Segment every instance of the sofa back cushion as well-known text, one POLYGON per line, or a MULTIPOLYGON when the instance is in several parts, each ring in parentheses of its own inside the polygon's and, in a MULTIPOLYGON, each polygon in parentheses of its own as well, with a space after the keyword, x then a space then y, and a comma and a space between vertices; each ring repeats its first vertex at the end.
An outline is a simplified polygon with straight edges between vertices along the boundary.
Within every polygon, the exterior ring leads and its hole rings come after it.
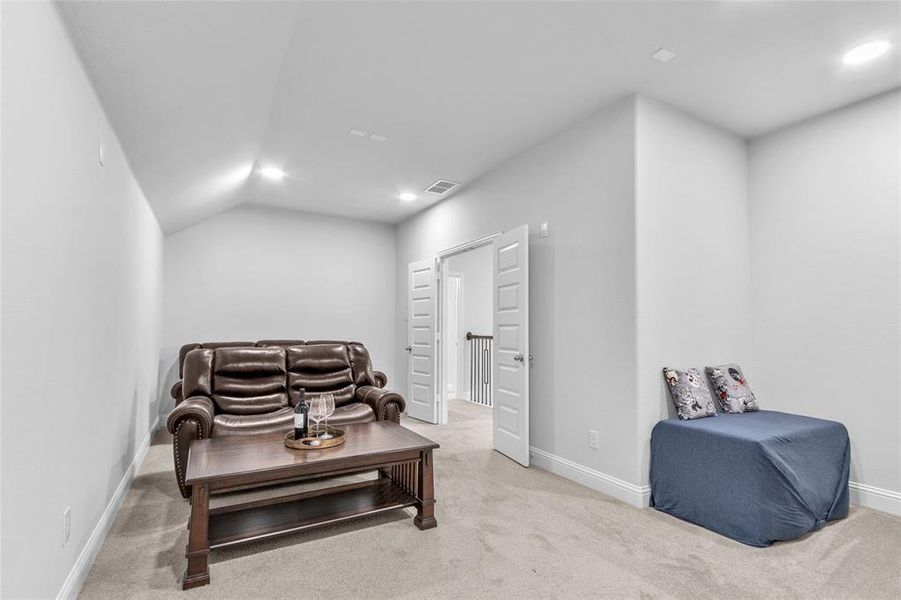
POLYGON ((196 348, 187 352, 183 362, 183 382, 182 394, 184 398, 195 396, 212 396, 212 367, 214 351, 209 349, 196 348))
POLYGON ((185 363, 188 353, 193 350, 202 348, 202 344, 198 343, 184 344, 180 349, 178 359, 178 375, 180 379, 184 379, 185 363))
POLYGON ((375 385, 375 380, 372 367, 371 360, 368 350, 360 342, 348 342, 347 347, 352 369, 353 381, 356 387, 364 386, 375 385))
POLYGON ((280 347, 287 348, 287 347, 303 345, 307 343, 302 340, 269 339, 269 340, 258 340, 255 345, 258 347, 280 347))
POLYGON ((276 411, 288 405, 285 360, 285 349, 274 347, 242 347, 238 348, 222 348, 213 351, 212 370, 211 398, 216 405, 216 412, 240 415, 260 414, 276 411))
POLYGON ((184 378, 184 365, 187 354, 192 350, 201 348, 212 349, 231 347, 249 347, 254 346, 254 342, 246 341, 230 341, 226 342, 213 342, 191 343, 182 346, 179 353, 178 365, 180 378, 184 378))
POLYGON ((296 405, 299 389, 304 388, 307 394, 334 393, 335 405, 340 406, 353 401, 355 390, 352 368, 347 346, 343 343, 317 344, 286 348, 287 356, 288 384, 291 406, 296 405))

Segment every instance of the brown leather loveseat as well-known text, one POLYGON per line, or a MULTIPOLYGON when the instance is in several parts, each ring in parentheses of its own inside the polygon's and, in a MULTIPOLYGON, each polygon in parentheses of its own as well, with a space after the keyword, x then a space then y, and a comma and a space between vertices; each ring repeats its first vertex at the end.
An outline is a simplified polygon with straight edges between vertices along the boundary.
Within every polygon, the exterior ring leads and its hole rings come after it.
POLYGON ((301 387, 309 394, 334 393, 336 410, 329 420, 330 424, 338 425, 379 420, 399 421, 406 404, 400 395, 377 387, 368 352, 362 344, 336 342, 286 346, 197 348, 186 352, 183 368, 183 400, 177 402, 167 421, 167 428, 174 436, 173 444, 176 477, 183 497, 190 497, 192 491, 184 482, 189 447, 192 440, 224 435, 237 435, 286 431, 293 426, 293 413, 301 387))
MULTIPOLYGON (((177 403, 183 399, 182 388, 182 380, 184 372, 184 362, 188 352, 203 348, 214 349, 232 347, 286 347, 308 345, 343 343, 349 345, 363 345, 358 342, 346 342, 334 340, 311 340, 265 339, 254 342, 250 341, 202 342, 185 344, 180 349, 177 363, 179 380, 171 387, 170 394, 177 403)), ((377 387, 384 387, 387 383, 387 377, 383 372, 373 371, 377 387)))

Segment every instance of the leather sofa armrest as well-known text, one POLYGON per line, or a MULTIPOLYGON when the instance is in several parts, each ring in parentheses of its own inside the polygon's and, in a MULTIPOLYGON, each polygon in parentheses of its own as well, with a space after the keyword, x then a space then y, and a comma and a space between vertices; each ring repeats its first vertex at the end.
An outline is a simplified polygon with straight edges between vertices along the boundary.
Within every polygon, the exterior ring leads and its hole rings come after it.
POLYGON ((375 387, 382 388, 386 386, 387 382, 387 378, 386 374, 380 371, 373 371, 373 375, 375 382, 375 387))
POLYGON ((207 397, 203 396, 194 396, 181 401, 170 414, 167 420, 167 430, 173 434, 173 448, 175 473, 180 492, 184 498, 191 498, 191 487, 185 484, 186 471, 189 449, 192 442, 197 439, 209 438, 212 428, 214 412, 213 402, 207 397))
POLYGON ((203 438, 208 438, 212 429, 214 412, 214 407, 212 402, 207 396, 194 396, 184 400, 177 405, 169 415, 167 419, 167 428, 170 433, 175 434, 178 426, 179 422, 185 419, 195 419, 198 423, 203 438))
POLYGON ((400 419, 400 414, 405 410, 405 401, 399 394, 373 386, 362 386, 356 389, 356 399, 369 405, 373 408, 377 420, 382 421, 390 420, 399 423, 400 419))
POLYGON ((183 388, 183 383, 180 379, 171 387, 170 393, 171 397, 175 400, 177 404, 183 400, 183 394, 182 396, 183 388))

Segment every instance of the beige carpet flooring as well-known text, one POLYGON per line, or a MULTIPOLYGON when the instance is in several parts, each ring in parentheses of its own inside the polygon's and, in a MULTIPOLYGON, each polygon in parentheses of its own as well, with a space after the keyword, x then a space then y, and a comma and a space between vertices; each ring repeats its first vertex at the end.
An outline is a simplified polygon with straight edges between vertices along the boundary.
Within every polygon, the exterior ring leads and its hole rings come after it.
POLYGON ((412 526, 412 509, 211 554, 211 585, 185 592, 180 591, 189 505, 179 496, 173 474, 170 438, 164 431, 158 434, 81 592, 81 599, 190 598, 200 599, 263 598, 319 599, 372 598, 853 598, 901 598, 901 518, 853 506, 849 517, 801 539, 763 549, 749 547, 650 509, 639 510, 541 470, 523 468, 491 450, 489 410, 459 401, 451 410, 451 424, 439 427, 406 420, 405 424, 442 444, 435 458, 438 528, 423 532, 412 526))

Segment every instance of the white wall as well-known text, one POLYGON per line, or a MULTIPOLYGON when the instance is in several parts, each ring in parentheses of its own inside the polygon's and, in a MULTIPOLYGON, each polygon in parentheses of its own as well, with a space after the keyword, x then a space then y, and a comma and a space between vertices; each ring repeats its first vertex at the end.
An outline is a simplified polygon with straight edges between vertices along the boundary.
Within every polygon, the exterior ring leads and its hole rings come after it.
POLYGON ((156 393, 161 294, 162 235, 51 3, 3 3, 2 226, 2 438, 3 598, 52 598, 58 593, 152 426, 150 408, 156 393), (65 507, 71 506, 71 537, 65 548, 61 543, 62 518, 65 507), (104 168, 97 163, 100 141, 106 145, 104 168))
MULTIPOLYGON (((0 441, 0 540, 3 540, 3 529, 2 525, 3 519, 3 474, 2 463, 3 465, 2 441, 0 441)), ((3 340, 2 329, 3 318, 2 303, 2 243, 0 243, 0 340, 3 340)), ((0 343, 0 433, 2 433, 2 376, 3 366, 2 355, 2 343, 0 343)), ((0 77, 0 156, 2 156, 2 112, 3 103, 2 100, 2 77, 0 77)), ((2 596, 3 584, 3 562, 2 543, 0 543, 0 596, 2 596)), ((2 183, 0 183, 0 227, 2 227, 2 183)), ((2 31, 3 11, 0 9, 0 48, 2 48, 2 31)), ((2 182, 2 160, 0 160, 0 182, 2 182)), ((0 50, 0 56, 2 56, 2 50, 0 50)))
POLYGON ((460 337, 457 342, 461 350, 458 374, 460 397, 470 390, 470 342, 465 339, 466 332, 482 335, 493 335, 492 293, 491 288, 493 283, 492 266, 492 249, 490 245, 477 248, 449 257, 447 263, 448 271, 460 273, 463 281, 463 304, 462 308, 460 337))
MULTIPOLYGON (((842 421, 849 428, 852 444, 851 480, 901 494, 901 353, 899 349, 899 203, 901 199, 901 92, 895 91, 754 140, 750 146, 751 243, 755 362, 752 383, 762 406, 842 421)), ((901 499, 895 499, 895 510, 901 509, 901 499)))
MULTIPOLYGON (((606 109, 489 172, 453 196, 397 226, 397 298, 406 299, 407 263, 432 256, 438 251, 493 232, 526 223, 530 225, 530 350, 534 356, 531 374, 530 438, 534 447, 617 478, 636 480, 637 466, 635 448, 635 389, 634 154, 634 99, 628 99, 606 109), (588 448, 588 429, 601 431, 600 450, 588 448), (543 220, 549 223, 549 238, 540 240, 535 233, 543 220)), ((399 301, 397 339, 406 340, 406 305, 399 301)), ((395 353, 399 374, 407 360, 401 348, 395 353)))
POLYGON ((643 486, 648 483, 651 429, 659 420, 675 415, 661 376, 662 367, 701 367, 728 362, 740 363, 753 383, 747 185, 747 149, 744 140, 659 102, 641 97, 637 103, 636 206, 637 304, 638 359, 637 376, 639 478, 643 486))
POLYGON ((469 331, 481 335, 491 335, 493 326, 491 287, 493 282, 492 269, 492 255, 490 246, 483 246, 451 257, 447 261, 448 271, 461 273, 464 280, 464 296, 462 320, 464 332, 469 331))
POLYGON ((369 348, 375 368, 389 375, 389 388, 396 389, 394 319, 395 248, 394 231, 390 225, 255 206, 239 206, 165 238, 165 287, 161 361, 163 412, 171 406, 167 388, 178 378, 175 364, 180 346, 188 342, 272 339, 340 339, 360 341, 369 348))

